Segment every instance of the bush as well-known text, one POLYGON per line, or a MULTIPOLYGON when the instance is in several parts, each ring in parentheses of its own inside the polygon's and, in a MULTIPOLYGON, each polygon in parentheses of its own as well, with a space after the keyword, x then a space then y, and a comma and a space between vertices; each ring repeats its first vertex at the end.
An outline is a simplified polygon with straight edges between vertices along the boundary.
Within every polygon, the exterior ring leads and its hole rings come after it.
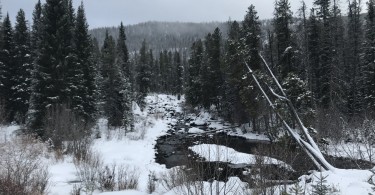
POLYGON ((94 126, 80 117, 71 110, 68 105, 62 104, 56 104, 48 108, 46 116, 44 122, 45 136, 48 140, 51 148, 55 150, 61 150, 67 154, 73 154, 79 161, 86 156, 87 149, 90 145, 91 141, 90 137, 91 133, 91 128, 94 126))
POLYGON ((117 166, 115 163, 111 166, 105 166, 102 160, 100 155, 89 150, 87 158, 83 161, 76 162, 76 167, 78 175, 81 181, 81 185, 82 190, 89 194, 98 189, 102 191, 110 191, 132 189, 137 189, 139 176, 135 168, 131 168, 128 166, 117 166))
POLYGON ((48 173, 48 167, 42 162, 42 156, 46 150, 43 144, 31 136, 22 136, 14 139, 10 142, 7 142, 0 145, 0 194, 24 195, 25 194, 43 194, 47 192, 49 176, 48 173))

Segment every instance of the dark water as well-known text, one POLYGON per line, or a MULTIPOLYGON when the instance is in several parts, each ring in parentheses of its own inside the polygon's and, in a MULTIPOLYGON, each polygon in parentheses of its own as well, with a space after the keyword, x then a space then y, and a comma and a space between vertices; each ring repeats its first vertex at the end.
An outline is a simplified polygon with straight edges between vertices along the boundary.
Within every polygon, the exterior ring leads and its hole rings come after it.
MULTIPOLYGON (((271 143, 266 141, 252 140, 240 137, 230 136, 223 130, 217 131, 214 129, 209 129, 207 125, 199 126, 193 124, 185 125, 190 120, 183 120, 181 116, 177 114, 170 115, 179 121, 176 125, 171 125, 167 135, 162 136, 157 139, 157 143, 155 147, 156 151, 156 163, 163 164, 168 168, 179 166, 186 166, 196 180, 209 180, 213 178, 217 180, 225 181, 232 176, 237 176, 243 181, 251 183, 251 175, 262 173, 265 180, 280 181, 285 181, 289 182, 297 180, 302 174, 308 174, 309 170, 317 170, 305 153, 300 150, 292 140, 288 140, 283 142, 271 143), (215 144, 229 147, 239 152, 250 154, 257 154, 262 156, 266 156, 278 159, 293 167, 293 171, 278 165, 250 164, 234 164, 223 162, 206 162, 205 159, 201 159, 188 149, 189 147, 198 144, 215 144), (190 134, 180 130, 191 128, 193 126, 205 131, 203 134, 190 134)), ((333 165, 338 168, 349 169, 359 169, 357 168, 367 169, 371 168, 375 165, 365 161, 331 157, 326 155, 326 159, 333 165)), ((230 126, 227 130, 231 129, 230 126)))

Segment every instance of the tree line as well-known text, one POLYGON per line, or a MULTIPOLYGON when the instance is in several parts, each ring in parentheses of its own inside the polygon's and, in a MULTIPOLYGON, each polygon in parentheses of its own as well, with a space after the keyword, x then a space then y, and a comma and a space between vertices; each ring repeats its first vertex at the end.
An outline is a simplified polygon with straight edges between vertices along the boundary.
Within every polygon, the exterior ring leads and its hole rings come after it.
POLYGON ((131 69, 128 50, 125 42, 126 38, 125 29, 122 22, 119 29, 117 40, 107 34, 103 45, 100 49, 97 41, 90 36, 83 3, 75 10, 72 4, 72 0, 48 0, 43 4, 37 1, 33 14, 33 21, 30 29, 23 10, 18 11, 14 28, 7 13, 1 25, 0 44, 0 94, 1 106, 5 115, 3 123, 17 122, 21 124, 26 124, 27 129, 32 133, 36 133, 41 136, 45 135, 45 127, 51 117, 50 113, 63 110, 67 110, 73 114, 76 120, 90 128, 99 115, 107 117, 110 126, 121 127, 131 131, 133 127, 132 101, 134 100, 131 69))
MULTIPOLYGON (((122 127, 128 130, 133 130, 132 102, 137 102, 143 109, 145 96, 151 92, 185 95, 188 104, 194 107, 216 110, 225 119, 238 124, 249 123, 254 130, 264 129, 274 136, 281 125, 272 110, 268 108, 263 96, 251 78, 245 64, 249 64, 263 84, 271 79, 265 73, 260 54, 264 57, 301 115, 305 124, 327 130, 324 134, 336 134, 342 121, 354 123, 374 116, 375 98, 375 27, 374 0, 368 0, 366 17, 361 17, 362 9, 360 0, 349 1, 347 16, 343 16, 337 0, 315 0, 313 8, 308 9, 303 2, 296 16, 292 14, 289 0, 279 0, 275 2, 274 18, 270 23, 263 26, 253 5, 249 7, 243 21, 229 21, 227 35, 217 28, 202 39, 195 39, 190 49, 168 47, 159 51, 153 51, 144 38, 139 51, 129 51, 126 43, 127 38, 124 24, 119 25, 117 36, 113 37, 108 30, 105 34, 102 45, 97 39, 90 37, 83 4, 75 11, 70 0, 47 0, 45 4, 37 3, 33 13, 33 22, 30 30, 23 9, 18 12, 14 29, 8 15, 3 20, 0 37, 0 98, 6 114, 6 122, 25 123, 30 131, 43 135, 45 123, 49 110, 64 106, 87 124, 94 122, 99 116, 107 117, 110 126, 122 127)), ((296 125, 281 101, 275 98, 277 108, 291 124, 296 125)), ((278 92, 267 91, 274 95, 278 92)))

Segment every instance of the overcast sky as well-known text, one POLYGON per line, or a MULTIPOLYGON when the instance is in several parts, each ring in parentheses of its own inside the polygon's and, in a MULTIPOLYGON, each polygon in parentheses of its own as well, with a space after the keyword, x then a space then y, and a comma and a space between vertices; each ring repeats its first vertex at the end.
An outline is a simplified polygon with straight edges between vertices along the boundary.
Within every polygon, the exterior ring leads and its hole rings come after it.
MULTIPOLYGON (((261 19, 271 18, 274 10, 274 0, 83 0, 90 28, 109 26, 118 26, 122 20, 125 24, 134 24, 149 21, 172 21, 195 22, 226 21, 230 18, 233 20, 242 20, 250 4, 254 4, 261 19)), ((9 12, 12 22, 14 22, 17 11, 21 8, 25 10, 28 20, 31 20, 31 15, 37 0, 0 0, 2 8, 3 15, 9 12)), ((301 4, 301 0, 290 0, 293 12, 296 13, 301 4)), ((310 9, 313 0, 305 0, 306 4, 310 9)), ((73 0, 76 8, 80 4, 81 0, 73 0)))

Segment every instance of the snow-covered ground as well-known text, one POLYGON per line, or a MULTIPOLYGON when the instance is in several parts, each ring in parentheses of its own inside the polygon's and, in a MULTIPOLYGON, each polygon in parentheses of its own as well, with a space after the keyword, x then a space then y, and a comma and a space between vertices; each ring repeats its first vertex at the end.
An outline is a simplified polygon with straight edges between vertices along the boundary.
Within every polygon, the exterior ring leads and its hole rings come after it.
MULTIPOLYGON (((103 160, 104 164, 110 166, 114 164, 118 166, 125 166, 135 171, 139 177, 139 184, 137 189, 117 192, 101 192, 97 190, 92 194, 115 195, 146 195, 150 173, 154 173, 157 179, 154 194, 179 195, 200 187, 205 194, 210 194, 210 192, 219 189, 220 194, 245 194, 249 192, 245 184, 236 177, 231 177, 227 183, 213 181, 212 183, 208 182, 187 183, 181 186, 177 186, 170 190, 164 188, 159 182, 166 173, 172 171, 165 168, 166 166, 155 163, 155 148, 156 140, 160 135, 165 135, 169 125, 177 121, 166 116, 171 115, 171 110, 178 112, 182 112, 180 105, 183 100, 177 100, 177 97, 166 95, 149 95, 146 100, 148 106, 143 113, 137 106, 134 106, 136 117, 136 132, 125 134, 119 130, 107 130, 106 119, 100 119, 96 128, 100 134, 100 138, 94 140, 92 144, 92 150, 99 154, 103 160)), ((316 184, 320 177, 326 177, 326 183, 332 190, 331 194, 352 195, 366 195, 369 193, 374 192, 368 182, 372 174, 369 170, 342 170, 338 169, 333 172, 313 172, 309 175, 301 176, 298 184, 309 194, 311 194, 312 185, 316 184)), ((63 195, 70 194, 73 188, 74 184, 79 184, 79 179, 76 167, 71 156, 66 156, 59 160, 54 159, 52 154, 42 156, 45 163, 49 164, 50 181, 49 194, 54 195, 63 195)), ((250 163, 254 160, 254 156, 237 152, 234 149, 226 147, 206 144, 202 144, 189 148, 201 156, 209 160, 217 161, 217 160, 235 163, 250 163)), ((7 142, 11 142, 16 136, 14 132, 20 128, 19 126, 11 126, 9 127, 0 127, 0 149, 7 142)), ((206 124, 212 129, 221 130, 227 127, 221 123, 211 121, 211 116, 206 113, 201 113, 193 122, 198 125, 206 124)), ((268 140, 266 136, 257 134, 244 134, 238 129, 236 135, 246 137, 249 139, 268 140)), ((203 131, 197 128, 190 128, 187 133, 203 133, 203 131)), ((269 158, 269 162, 276 164, 281 162, 275 159, 269 158)), ((283 189, 280 185, 277 190, 283 189)), ((292 188, 294 184, 287 187, 292 188)))

